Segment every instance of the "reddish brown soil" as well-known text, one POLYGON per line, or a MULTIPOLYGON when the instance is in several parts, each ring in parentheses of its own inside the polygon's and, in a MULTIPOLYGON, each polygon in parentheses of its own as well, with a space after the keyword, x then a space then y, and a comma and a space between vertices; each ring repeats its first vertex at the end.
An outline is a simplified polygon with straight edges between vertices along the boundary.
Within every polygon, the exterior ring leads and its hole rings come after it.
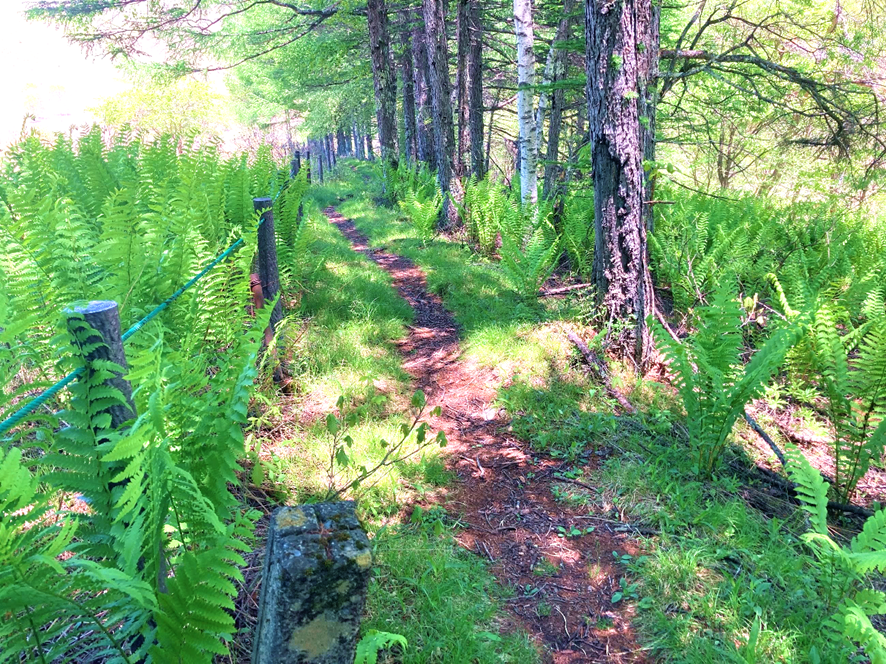
POLYGON ((369 247, 368 238, 330 206, 324 213, 357 250, 388 271, 399 294, 413 307, 416 315, 408 337, 400 342, 405 368, 428 397, 429 406, 441 405, 442 414, 429 422, 433 427, 446 433, 448 462, 460 479, 443 507, 461 524, 456 539, 467 549, 489 560, 491 569, 502 584, 515 588, 515 596, 507 602, 516 622, 531 634, 545 654, 545 661, 557 664, 592 662, 649 662, 645 651, 638 646, 631 625, 633 610, 623 602, 613 605, 611 599, 626 571, 613 554, 637 554, 636 547, 620 522, 605 514, 592 514, 588 508, 572 508, 555 500, 551 487, 582 486, 593 494, 593 467, 587 467, 580 483, 568 485, 554 475, 563 468, 556 461, 533 454, 528 445, 504 432, 506 424, 492 406, 498 385, 491 371, 476 366, 461 357, 458 325, 437 296, 428 292, 424 273, 406 258, 369 247), (594 528, 592 533, 572 538, 560 537, 558 528, 573 528, 594 528))

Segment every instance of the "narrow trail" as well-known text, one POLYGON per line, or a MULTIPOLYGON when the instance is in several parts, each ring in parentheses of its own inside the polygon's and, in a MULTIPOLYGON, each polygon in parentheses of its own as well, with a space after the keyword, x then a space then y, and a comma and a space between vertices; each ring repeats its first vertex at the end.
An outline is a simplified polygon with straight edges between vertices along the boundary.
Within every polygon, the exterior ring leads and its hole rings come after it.
POLYGON ((462 546, 489 560, 498 582, 515 588, 515 596, 506 602, 516 621, 543 647, 546 663, 565 664, 588 662, 634 663, 648 661, 631 628, 632 608, 610 601, 626 571, 616 558, 638 553, 617 514, 590 514, 587 507, 576 509, 554 499, 552 488, 593 492, 589 485, 553 476, 571 466, 533 454, 528 445, 506 433, 506 424, 493 406, 497 385, 493 372, 461 358, 458 324, 437 295, 428 292, 424 272, 407 258, 369 247, 369 239, 331 206, 323 210, 331 223, 351 242, 353 249, 371 259, 392 276, 394 287, 416 312, 409 335, 399 343, 404 368, 427 395, 429 406, 441 405, 442 414, 429 422, 436 429, 446 432, 448 463, 460 479, 443 506, 464 526, 455 537, 462 546), (576 527, 586 534, 573 537, 561 536, 561 528, 567 532, 576 527))

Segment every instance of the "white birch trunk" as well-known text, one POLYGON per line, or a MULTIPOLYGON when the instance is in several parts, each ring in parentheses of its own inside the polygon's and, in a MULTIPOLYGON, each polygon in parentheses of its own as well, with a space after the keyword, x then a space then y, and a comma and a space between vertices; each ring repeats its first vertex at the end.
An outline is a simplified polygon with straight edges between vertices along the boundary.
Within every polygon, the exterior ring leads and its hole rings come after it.
POLYGON ((522 204, 537 203, 537 152, 536 143, 537 135, 533 105, 533 94, 531 88, 534 84, 534 77, 533 29, 531 0, 514 0, 514 16, 517 52, 518 91, 517 96, 519 137, 521 198, 522 204))

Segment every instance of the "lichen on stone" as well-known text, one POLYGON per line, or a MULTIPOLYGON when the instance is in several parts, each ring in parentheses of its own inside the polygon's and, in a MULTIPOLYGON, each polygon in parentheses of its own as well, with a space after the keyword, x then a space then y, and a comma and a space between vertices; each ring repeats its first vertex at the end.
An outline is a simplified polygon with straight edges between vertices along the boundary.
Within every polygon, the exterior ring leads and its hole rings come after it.
POLYGON ((312 658, 318 657, 326 653, 337 644, 339 638, 349 632, 349 627, 335 620, 324 613, 305 625, 296 628, 289 639, 288 646, 291 651, 298 651, 312 658))

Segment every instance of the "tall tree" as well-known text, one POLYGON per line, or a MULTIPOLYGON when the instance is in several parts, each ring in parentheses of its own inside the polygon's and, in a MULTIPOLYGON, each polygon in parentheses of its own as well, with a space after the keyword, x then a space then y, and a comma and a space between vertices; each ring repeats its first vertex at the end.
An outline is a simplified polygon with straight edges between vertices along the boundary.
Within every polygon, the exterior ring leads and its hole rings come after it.
POLYGON ((485 173, 485 165, 483 145, 483 29, 479 11, 479 0, 468 0, 467 13, 467 19, 469 38, 467 70, 468 86, 468 118, 471 155, 471 175, 479 180, 485 173))
POLYGON ((514 20, 517 49, 517 65, 518 87, 517 97, 519 169, 520 173, 521 199, 524 204, 537 202, 537 152, 535 143, 537 138, 532 89, 535 83, 535 61, 533 49, 534 40, 532 10, 531 0, 514 0, 514 20))
POLYGON ((414 75, 414 87, 417 121, 417 150, 419 159, 436 170, 436 153, 434 137, 433 114, 430 86, 430 68, 428 56, 428 37, 423 27, 423 21, 421 17, 417 17, 413 31, 414 75))
POLYGON ((413 71, 413 63, 412 34, 407 25, 407 29, 401 29, 401 66, 403 85, 403 98, 404 134, 405 143, 404 152, 407 163, 413 164, 418 160, 416 111, 415 94, 415 77, 413 71))
POLYGON ((467 171, 467 158, 469 151, 469 106, 470 72, 468 68, 468 60, 470 48, 470 21, 469 17, 470 9, 469 0, 457 0, 456 33, 457 50, 456 67, 457 110, 458 118, 456 135, 457 139, 457 149, 455 161, 455 174, 460 178, 464 177, 467 171))
POLYGON ((450 98, 451 88, 448 64, 448 53, 443 0, 423 0, 422 4, 427 38, 427 48, 429 67, 429 86, 431 91, 438 185, 443 193, 442 223, 446 226, 454 225, 457 220, 457 214, 452 198, 453 159, 455 152, 455 142, 452 107, 450 98))
POLYGON ((397 164, 396 84, 391 53, 387 11, 385 0, 367 0, 367 17, 376 106, 379 141, 383 160, 397 164))
POLYGON ((539 155, 541 155, 544 144, 544 134, 543 130, 545 117, 552 97, 556 89, 551 89, 552 84, 562 79, 565 68, 567 51, 564 47, 572 16, 574 0, 565 0, 563 6, 563 14, 559 20, 555 34, 551 44, 542 76, 541 87, 536 112, 536 129, 537 133, 536 146, 539 155))
POLYGON ((610 321, 630 324, 632 328, 625 340, 631 344, 635 361, 642 370, 650 357, 651 340, 646 318, 653 312, 653 291, 649 268, 644 210, 645 176, 643 160, 649 122, 640 120, 653 108, 659 44, 659 15, 651 0, 624 0, 614 3, 609 0, 585 0, 587 96, 594 193, 595 245, 592 272, 598 300, 610 321))

